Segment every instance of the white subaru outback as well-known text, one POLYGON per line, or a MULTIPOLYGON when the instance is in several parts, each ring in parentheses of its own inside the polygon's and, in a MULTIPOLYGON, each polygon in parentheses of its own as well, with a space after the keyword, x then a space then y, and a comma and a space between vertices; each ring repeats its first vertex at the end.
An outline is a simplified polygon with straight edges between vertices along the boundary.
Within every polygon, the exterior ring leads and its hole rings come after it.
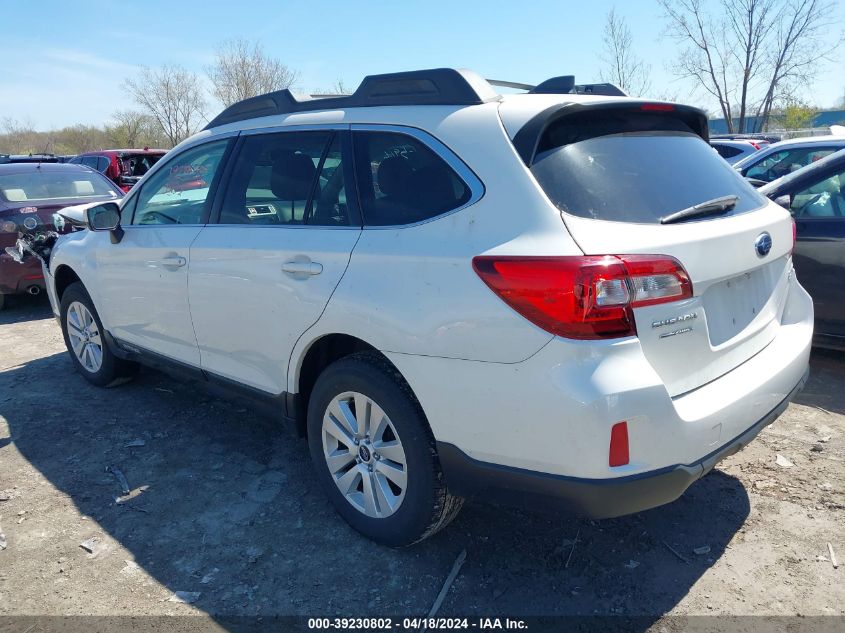
POLYGON ((709 147, 706 115, 693 107, 631 99, 609 84, 575 85, 571 77, 553 78, 520 94, 499 95, 489 82, 468 71, 438 69, 367 77, 352 96, 298 100, 285 90, 236 103, 162 159, 121 201, 87 209, 88 228, 60 238, 49 261, 48 291, 72 359, 82 376, 105 386, 146 363, 230 387, 300 425, 319 476, 337 510, 353 527, 378 542, 396 546, 420 541, 451 521, 466 496, 562 509, 593 517, 615 517, 668 503, 779 416, 806 378, 813 324, 812 302, 792 272, 793 225, 789 213, 756 192, 709 147))

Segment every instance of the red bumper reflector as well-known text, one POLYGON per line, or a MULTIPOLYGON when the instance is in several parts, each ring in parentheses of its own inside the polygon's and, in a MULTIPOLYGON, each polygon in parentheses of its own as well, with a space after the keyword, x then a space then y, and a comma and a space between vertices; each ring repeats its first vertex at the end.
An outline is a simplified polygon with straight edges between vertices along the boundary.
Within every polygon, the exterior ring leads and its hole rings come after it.
POLYGON ((609 452, 609 467, 615 467, 625 465, 629 463, 629 451, 628 432, 627 421, 615 423, 611 430, 611 434, 609 452))
POLYGON ((39 280, 44 278, 42 274, 33 274, 31 275, 27 275, 22 278, 25 280, 39 280))

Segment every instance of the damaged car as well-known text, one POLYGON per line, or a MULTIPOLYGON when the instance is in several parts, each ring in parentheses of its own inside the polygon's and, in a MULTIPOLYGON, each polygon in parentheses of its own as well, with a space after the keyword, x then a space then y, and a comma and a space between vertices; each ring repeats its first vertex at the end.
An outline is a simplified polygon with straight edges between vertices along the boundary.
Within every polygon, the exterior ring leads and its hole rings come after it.
POLYGON ((0 163, 0 310, 4 307, 7 295, 28 293, 38 295, 45 287, 41 261, 47 259, 58 235, 68 232, 78 223, 58 213, 67 207, 92 202, 117 201, 124 193, 111 181, 98 172, 85 166, 56 163, 0 163))

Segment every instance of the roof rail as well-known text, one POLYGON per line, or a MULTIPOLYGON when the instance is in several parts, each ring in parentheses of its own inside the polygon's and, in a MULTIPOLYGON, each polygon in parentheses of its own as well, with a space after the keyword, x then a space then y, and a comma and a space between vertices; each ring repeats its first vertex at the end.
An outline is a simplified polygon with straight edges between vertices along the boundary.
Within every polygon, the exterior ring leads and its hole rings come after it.
POLYGON ((224 110, 207 125, 207 129, 234 122, 258 117, 308 111, 354 107, 368 107, 394 105, 475 105, 498 99, 498 95, 486 81, 472 71, 446 68, 433 69, 367 76, 352 95, 298 100, 286 89, 254 97, 235 103, 224 110))
POLYGON ((492 85, 522 90, 532 94, 589 94, 607 96, 629 96, 625 92, 613 84, 609 83, 584 84, 576 85, 574 76, 570 75, 548 78, 536 86, 531 84, 491 79, 486 80, 492 85))
POLYGON ((337 109, 342 108, 405 105, 474 105, 496 100, 500 97, 491 86, 509 87, 535 94, 588 94, 610 96, 627 96, 625 92, 612 84, 606 83, 576 85, 573 75, 554 77, 535 85, 499 80, 486 80, 472 71, 462 69, 438 68, 367 76, 352 95, 319 94, 299 100, 287 89, 277 91, 243 100, 229 106, 207 124, 206 129, 253 118, 307 111, 337 109))

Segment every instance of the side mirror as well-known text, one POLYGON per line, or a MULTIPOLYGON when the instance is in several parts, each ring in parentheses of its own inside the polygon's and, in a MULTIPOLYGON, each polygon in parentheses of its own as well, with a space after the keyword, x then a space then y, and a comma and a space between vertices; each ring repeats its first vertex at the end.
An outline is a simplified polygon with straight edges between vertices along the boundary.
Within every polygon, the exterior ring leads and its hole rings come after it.
POLYGON ((774 202, 785 209, 790 210, 791 204, 791 196, 787 195, 782 195, 775 198, 774 202))
POLYGON ((112 202, 108 202, 100 205, 94 206, 86 210, 89 229, 93 231, 110 231, 111 235, 111 242, 115 244, 121 242, 124 232, 120 225, 120 209, 117 203, 112 202))

